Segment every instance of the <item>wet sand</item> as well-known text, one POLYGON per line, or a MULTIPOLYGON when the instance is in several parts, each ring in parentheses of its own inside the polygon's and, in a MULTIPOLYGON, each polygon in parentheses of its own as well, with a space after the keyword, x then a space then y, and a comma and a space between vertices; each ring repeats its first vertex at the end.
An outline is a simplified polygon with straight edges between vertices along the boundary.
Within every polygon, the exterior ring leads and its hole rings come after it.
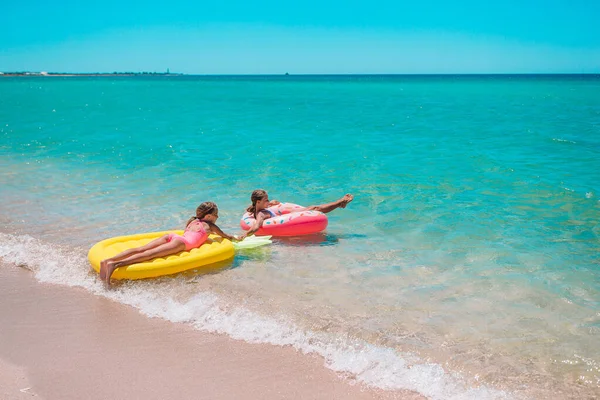
POLYGON ((0 399, 7 400, 18 400, 31 399, 34 397, 39 400, 43 398, 31 391, 31 384, 24 368, 16 366, 1 359, 0 360, 0 399))
POLYGON ((145 317, 132 308, 89 293, 81 289, 38 283, 30 271, 0 263, 0 398, 9 400, 34 399, 167 399, 423 399, 418 394, 410 392, 392 392, 370 389, 341 377, 324 367, 322 357, 298 353, 293 348, 247 343, 221 335, 199 332, 186 325, 145 317))

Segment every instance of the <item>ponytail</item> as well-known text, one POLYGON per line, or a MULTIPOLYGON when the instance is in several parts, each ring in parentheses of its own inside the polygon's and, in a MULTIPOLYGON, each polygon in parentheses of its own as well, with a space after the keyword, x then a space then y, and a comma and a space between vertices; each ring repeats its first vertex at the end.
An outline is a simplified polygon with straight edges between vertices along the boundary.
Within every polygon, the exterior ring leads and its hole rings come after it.
POLYGON ((261 189, 257 189, 252 192, 251 197, 252 204, 245 210, 256 218, 256 203, 261 200, 265 198, 267 196, 267 192, 266 191, 261 189))
POLYGON ((196 216, 192 216, 187 222, 186 224, 186 228, 188 227, 190 223, 196 219, 198 218, 196 216))

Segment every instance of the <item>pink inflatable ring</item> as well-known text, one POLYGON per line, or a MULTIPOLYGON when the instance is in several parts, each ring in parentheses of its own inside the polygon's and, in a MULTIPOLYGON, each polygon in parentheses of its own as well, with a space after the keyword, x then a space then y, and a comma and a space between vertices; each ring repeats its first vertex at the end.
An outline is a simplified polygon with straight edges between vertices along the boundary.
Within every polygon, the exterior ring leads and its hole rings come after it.
MULTIPOLYGON (((306 207, 290 203, 283 203, 268 208, 275 216, 264 221, 261 228, 254 234, 259 235, 286 236, 294 236, 311 234, 323 231, 327 227, 328 221, 327 217, 324 213, 317 211, 294 211, 294 209, 302 210, 306 207)), ((254 216, 247 212, 241 218, 240 225, 243 230, 249 230, 255 221, 254 216)))

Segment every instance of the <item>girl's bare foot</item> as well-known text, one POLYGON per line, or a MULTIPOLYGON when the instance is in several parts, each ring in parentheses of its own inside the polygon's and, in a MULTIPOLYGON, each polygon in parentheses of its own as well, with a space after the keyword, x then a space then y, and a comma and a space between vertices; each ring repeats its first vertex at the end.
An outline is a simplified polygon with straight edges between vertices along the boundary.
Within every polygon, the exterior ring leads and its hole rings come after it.
POLYGON ((341 198, 340 201, 340 208, 345 208, 349 202, 350 203, 353 199, 353 195, 351 194, 347 194, 341 198))
POLYGON ((104 281, 106 278, 107 265, 107 261, 106 260, 102 260, 100 264, 100 269, 99 273, 100 279, 104 281))
POLYGON ((106 279, 105 277, 106 286, 110 288, 111 284, 110 280, 113 273, 117 266, 115 262, 107 262, 106 265, 106 279))

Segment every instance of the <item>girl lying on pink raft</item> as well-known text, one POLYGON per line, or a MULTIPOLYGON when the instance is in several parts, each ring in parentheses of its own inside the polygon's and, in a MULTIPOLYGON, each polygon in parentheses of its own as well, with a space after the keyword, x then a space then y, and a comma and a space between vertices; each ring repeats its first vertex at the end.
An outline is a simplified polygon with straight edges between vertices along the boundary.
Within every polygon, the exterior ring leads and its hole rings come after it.
POLYGON ((291 203, 281 203, 277 201, 269 201, 267 192, 259 189, 254 191, 251 196, 252 205, 248 207, 247 211, 242 217, 240 227, 248 232, 240 238, 254 234, 258 235, 291 236, 304 235, 323 231, 328 223, 326 214, 338 208, 345 208, 353 199, 352 194, 347 194, 335 202, 325 204, 306 207, 291 203))

